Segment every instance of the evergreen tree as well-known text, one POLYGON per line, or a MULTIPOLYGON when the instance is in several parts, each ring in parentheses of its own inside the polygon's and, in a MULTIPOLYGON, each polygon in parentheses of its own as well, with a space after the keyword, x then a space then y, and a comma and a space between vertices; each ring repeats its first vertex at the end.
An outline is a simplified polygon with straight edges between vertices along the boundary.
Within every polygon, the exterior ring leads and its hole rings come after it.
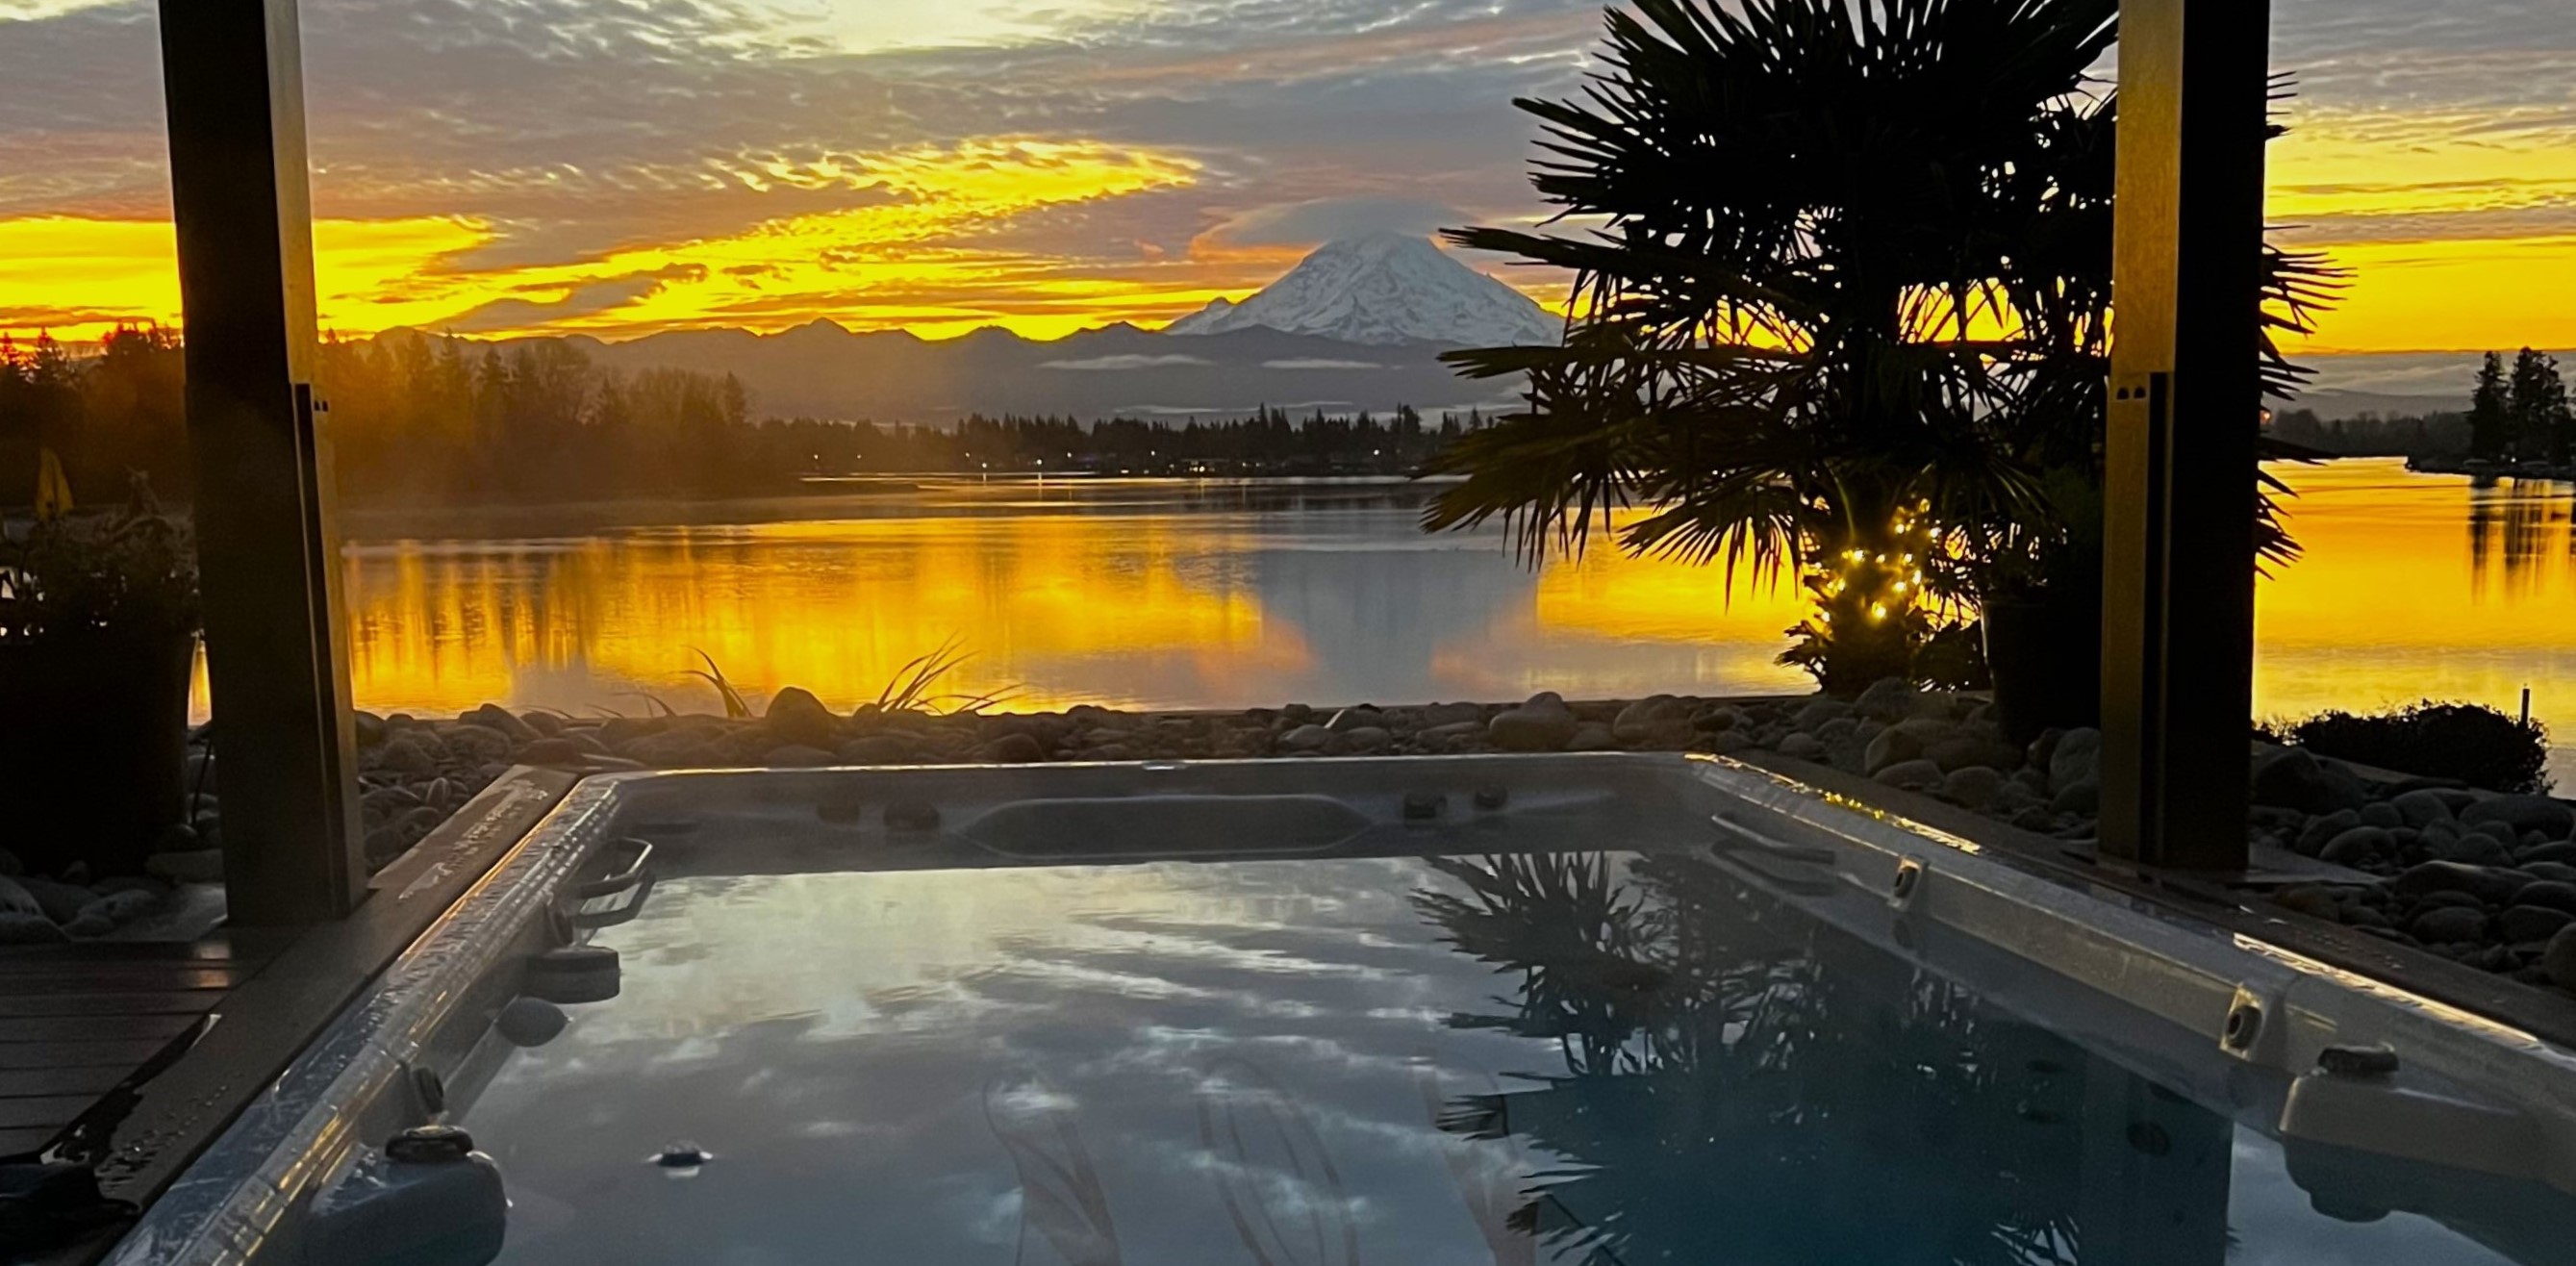
POLYGON ((2510 419, 2505 371, 2500 353, 2490 351, 2485 356, 2477 376, 2470 416, 2471 456, 2482 459, 2494 459, 2504 455, 2510 432, 2510 419))
POLYGON ((2545 459, 2553 463, 2565 463, 2569 453, 2571 422, 2568 396, 2554 358, 2526 347, 2519 352, 2509 382, 2507 409, 2518 456, 2524 460, 2545 459))

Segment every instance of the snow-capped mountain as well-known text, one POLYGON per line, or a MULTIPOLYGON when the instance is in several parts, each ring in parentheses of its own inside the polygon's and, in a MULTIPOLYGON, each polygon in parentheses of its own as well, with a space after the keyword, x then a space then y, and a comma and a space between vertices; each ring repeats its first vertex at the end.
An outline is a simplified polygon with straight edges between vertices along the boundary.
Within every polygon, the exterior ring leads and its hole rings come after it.
POLYGON ((1198 312, 1173 323, 1164 332, 1171 335, 1207 335, 1258 327, 1377 346, 1429 343, 1471 347, 1557 343, 1563 334, 1560 320, 1521 293, 1456 261, 1429 240, 1389 232, 1333 241, 1318 248, 1279 280, 1239 303, 1220 298, 1198 312))

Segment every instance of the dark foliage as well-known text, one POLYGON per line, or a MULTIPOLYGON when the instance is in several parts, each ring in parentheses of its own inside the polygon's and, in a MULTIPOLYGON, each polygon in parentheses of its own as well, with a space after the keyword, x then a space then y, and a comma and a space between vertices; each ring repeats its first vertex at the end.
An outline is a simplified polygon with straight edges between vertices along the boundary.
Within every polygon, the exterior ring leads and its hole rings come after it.
POLYGON ((2361 715, 2332 710, 2297 722, 2267 726, 2263 736, 2277 742, 2295 743, 2318 754, 2414 775, 2458 780, 2475 787, 2510 793, 2546 791, 2547 731, 2538 721, 2526 725, 2496 709, 2477 705, 2436 703, 2428 700, 2384 713, 2361 715))
MULTIPOLYGON (((754 420, 754 400, 732 377, 663 369, 626 373, 598 367, 573 343, 531 342, 505 349, 405 332, 367 341, 325 343, 320 370, 341 493, 352 506, 558 502, 619 498, 766 495, 796 492, 810 477, 916 473, 1055 472, 1257 475, 1406 474, 1487 422, 1479 411, 1428 419, 1406 406, 1384 415, 1291 415, 1265 406, 1248 419, 1165 420, 971 416, 944 426, 799 419, 754 420)), ((180 342, 163 330, 116 331, 97 355, 78 355, 47 339, 22 348, 0 340, 0 506, 20 504, 36 485, 40 451, 57 452, 81 505, 118 497, 131 474, 145 470, 184 503, 188 470, 180 342)))
MULTIPOLYGON (((2115 102, 2089 71, 2114 45, 2117 10, 2112 0, 1642 0, 1610 15, 1605 67, 1574 101, 1518 101, 1545 129, 1532 183, 1561 215, 1605 222, 1581 237, 1471 228, 1452 240, 1574 272, 1573 317, 1563 347, 1462 351, 1446 358, 1470 376, 1528 375, 1529 407, 1441 457, 1437 467, 1468 476, 1425 520, 1433 530, 1504 518, 1527 553, 1582 551, 1596 528, 1625 548, 1800 578, 1818 607, 1783 660, 1811 667, 1828 691, 1845 692, 1912 668, 1912 651, 1962 605, 2051 583, 2097 587, 2096 566, 2111 267, 2115 102)), ((2337 281, 2320 259, 2265 247, 2259 354, 2266 390, 2285 395, 2302 379, 2273 340, 2306 327, 2337 281)), ((2280 563, 2295 553, 2271 508, 2281 486, 2254 471, 2264 557, 2280 563)))
POLYGON ((185 524, 163 515, 139 477, 124 508, 114 513, 78 515, 17 524, 0 533, 0 644, 20 644, 92 637, 151 639, 196 633, 200 626, 199 590, 192 536, 185 524))

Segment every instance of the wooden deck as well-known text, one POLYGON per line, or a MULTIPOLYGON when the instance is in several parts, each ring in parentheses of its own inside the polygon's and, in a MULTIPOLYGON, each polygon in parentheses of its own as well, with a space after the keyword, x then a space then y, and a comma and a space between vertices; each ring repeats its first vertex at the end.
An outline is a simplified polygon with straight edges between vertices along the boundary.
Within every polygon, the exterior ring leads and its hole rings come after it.
MULTIPOLYGON (((522 767, 504 775, 373 881, 370 898, 341 922, 298 929, 230 929, 190 942, 104 941, 0 949, 0 1156, 42 1149, 138 1074, 150 1074, 112 1132, 113 1152, 96 1168, 105 1194, 148 1205, 355 995, 476 881, 572 788, 573 774, 522 767)), ((92 1262, 115 1242, 111 1233, 38 1259, 46 1264, 92 1262)))
POLYGON ((0 949, 0 1155, 28 1152, 43 1146, 136 1069, 190 1032, 202 1016, 220 1014, 227 995, 275 959, 293 933, 225 933, 194 943, 98 943, 0 949))

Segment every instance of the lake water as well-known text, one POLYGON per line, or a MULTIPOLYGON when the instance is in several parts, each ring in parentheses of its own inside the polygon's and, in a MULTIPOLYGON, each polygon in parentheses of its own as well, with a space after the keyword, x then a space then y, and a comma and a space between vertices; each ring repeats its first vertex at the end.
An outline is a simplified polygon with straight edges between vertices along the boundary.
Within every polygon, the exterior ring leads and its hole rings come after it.
MULTIPOLYGON (((487 700, 576 711, 717 708, 714 690, 686 675, 700 650, 754 696, 793 683, 844 709, 874 696, 908 661, 954 636, 974 657, 944 684, 969 694, 1015 686, 1017 706, 1055 708, 1081 702, 1155 709, 1519 697, 1544 688, 1575 696, 1804 691, 1807 679, 1772 662, 1803 606, 1791 588, 1728 587, 1722 572, 1597 551, 1580 563, 1522 568, 1499 532, 1424 536, 1414 526, 1426 489, 1397 482, 1062 481, 959 482, 831 498, 361 519, 345 569, 355 695, 368 708, 451 714, 487 700)), ((2291 715, 2436 697, 2515 707, 2529 685, 2538 717, 2576 727, 2576 489, 2531 482, 2476 489, 2465 478, 2410 475, 2395 461, 2354 461, 2282 471, 2298 491, 2290 520, 2308 556, 2260 586, 2258 712, 2291 715)))

